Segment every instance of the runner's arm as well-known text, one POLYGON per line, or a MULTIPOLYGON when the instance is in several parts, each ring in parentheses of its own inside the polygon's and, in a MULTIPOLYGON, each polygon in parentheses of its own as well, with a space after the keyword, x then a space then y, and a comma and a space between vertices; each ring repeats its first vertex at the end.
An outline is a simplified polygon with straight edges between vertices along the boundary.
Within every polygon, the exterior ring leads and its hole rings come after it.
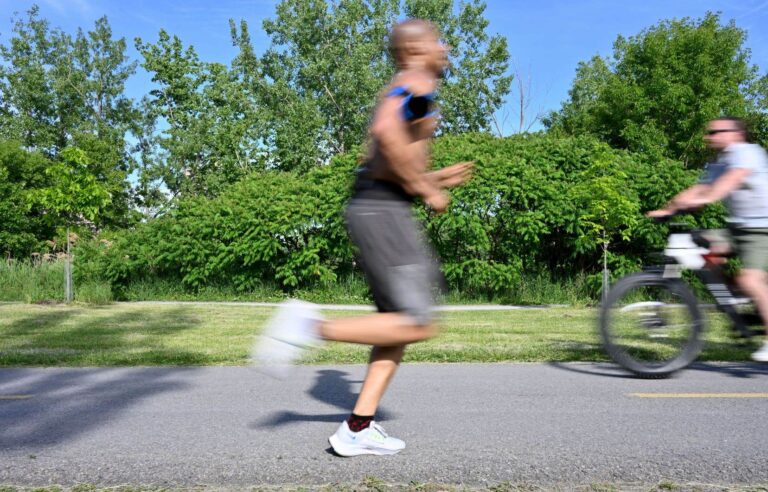
POLYGON ((436 195, 442 195, 441 191, 426 174, 420 170, 426 167, 426 154, 420 151, 421 147, 418 140, 414 142, 408 131, 407 123, 402 117, 401 99, 397 97, 388 97, 383 100, 375 113, 370 132, 372 136, 377 142, 379 150, 388 163, 391 171, 399 178, 404 189, 413 195, 423 197, 427 202, 436 195))
POLYGON ((458 186, 466 182, 472 176, 472 170, 474 166, 474 162, 468 161, 470 162, 462 162, 431 172, 427 173, 427 175, 438 188, 445 188, 458 186))

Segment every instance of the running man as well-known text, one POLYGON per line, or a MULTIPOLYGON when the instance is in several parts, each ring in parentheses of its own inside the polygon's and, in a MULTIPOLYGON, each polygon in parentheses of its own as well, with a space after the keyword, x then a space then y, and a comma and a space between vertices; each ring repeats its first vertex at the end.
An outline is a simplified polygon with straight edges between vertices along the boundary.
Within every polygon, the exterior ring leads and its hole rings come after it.
POLYGON ((438 32, 430 22, 414 19, 398 23, 390 33, 389 43, 398 71, 380 96, 369 130, 370 142, 367 161, 358 172, 354 194, 345 211, 348 230, 374 298, 379 313, 367 316, 323 321, 314 305, 299 301, 289 301, 283 304, 267 325, 261 341, 255 348, 254 359, 271 370, 284 368, 301 355, 302 350, 327 340, 372 345, 368 368, 360 393, 350 416, 329 439, 334 451, 342 456, 395 454, 405 448, 405 442, 388 435, 374 419, 379 404, 398 367, 407 344, 425 340, 437 334, 432 314, 432 293, 438 270, 423 233, 412 212, 412 205, 418 197, 436 213, 445 213, 450 201, 446 188, 463 184, 471 175, 472 163, 461 163, 430 173, 428 145, 436 129, 438 116, 434 101, 438 82, 448 65, 448 49, 440 40, 438 32))
MULTIPOLYGON (((725 199, 729 210, 728 229, 723 231, 713 231, 713 248, 725 252, 733 248, 741 259, 742 267, 735 280, 740 288, 753 300, 765 326, 768 327, 768 240, 768 155, 759 145, 748 143, 746 125, 741 119, 733 117, 721 117, 710 122, 705 136, 708 146, 718 152, 716 160, 707 165, 701 181, 678 194, 662 209, 647 213, 651 217, 662 217, 683 210, 698 208, 725 199)), ((751 355, 755 361, 768 362, 768 337, 760 349, 751 355)))

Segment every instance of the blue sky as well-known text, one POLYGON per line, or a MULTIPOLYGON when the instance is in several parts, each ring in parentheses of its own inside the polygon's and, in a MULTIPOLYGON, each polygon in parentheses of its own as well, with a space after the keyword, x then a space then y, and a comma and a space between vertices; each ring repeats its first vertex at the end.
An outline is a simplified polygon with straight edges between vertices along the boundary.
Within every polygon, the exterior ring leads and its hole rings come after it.
MULTIPOLYGON (((700 17, 708 10, 721 12, 725 20, 732 19, 748 33, 747 45, 752 51, 752 62, 758 65, 764 74, 768 69, 768 0, 540 0, 536 2, 513 0, 488 0, 486 15, 490 20, 489 33, 507 36, 511 56, 522 73, 531 80, 532 98, 529 119, 536 111, 557 109, 567 96, 577 63, 596 54, 608 55, 618 34, 631 36, 663 19, 686 17, 700 17)), ((185 44, 192 44, 202 59, 227 63, 236 55, 229 38, 228 18, 247 19, 257 52, 263 50, 270 42, 261 30, 261 21, 274 15, 276 0, 72 0, 0 0, 0 43, 8 42, 12 13, 25 11, 33 4, 39 4, 43 16, 56 26, 73 33, 79 26, 89 30, 98 16, 107 15, 115 35, 128 39, 131 59, 138 59, 132 40, 139 35, 144 41, 155 42, 160 27, 179 36, 185 44)), ((149 77, 140 70, 127 85, 127 94, 137 98, 149 91, 151 84, 149 77)), ((512 106, 499 113, 500 118, 507 114, 509 126, 516 117, 512 106)))

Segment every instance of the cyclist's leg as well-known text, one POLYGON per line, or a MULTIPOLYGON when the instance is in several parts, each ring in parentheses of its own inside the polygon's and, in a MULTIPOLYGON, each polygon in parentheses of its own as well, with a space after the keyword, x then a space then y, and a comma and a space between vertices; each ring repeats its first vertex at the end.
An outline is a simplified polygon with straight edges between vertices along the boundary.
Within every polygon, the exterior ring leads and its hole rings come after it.
POLYGON ((736 277, 736 281, 740 288, 752 299, 765 327, 768 327, 768 275, 765 270, 768 265, 768 229, 735 229, 733 232, 734 244, 743 266, 736 277))
POLYGON ((724 256, 730 254, 733 249, 733 240, 731 235, 727 229, 712 229, 708 230, 702 231, 701 235, 710 243, 709 246, 710 252, 717 255, 724 256))

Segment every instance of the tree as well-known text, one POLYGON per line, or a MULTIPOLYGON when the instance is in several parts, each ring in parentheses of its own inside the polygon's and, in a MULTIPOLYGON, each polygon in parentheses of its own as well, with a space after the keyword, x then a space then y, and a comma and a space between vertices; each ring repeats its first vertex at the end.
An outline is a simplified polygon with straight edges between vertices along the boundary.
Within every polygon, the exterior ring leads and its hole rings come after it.
POLYGON ((569 93, 569 99, 562 107, 559 112, 554 112, 544 119, 544 124, 554 131, 562 131, 570 135, 575 135, 581 132, 595 132, 591 129, 601 128, 602 123, 599 118, 601 105, 606 103, 600 98, 613 75, 607 61, 603 57, 595 56, 587 62, 578 62, 575 79, 569 93))
POLYGON ((143 58, 142 66, 153 75, 153 81, 158 85, 142 103, 145 116, 141 147, 145 171, 142 175, 142 184, 151 193, 149 182, 160 179, 174 196, 183 193, 215 196, 226 186, 237 181, 251 171, 263 168, 263 145, 261 137, 262 120, 252 94, 243 82, 244 72, 229 68, 219 63, 202 62, 192 46, 185 47, 180 39, 161 29, 157 44, 144 43, 139 37, 134 41, 143 58), (155 154, 151 150, 156 146, 159 152, 155 154), (157 131, 159 126, 165 127, 162 131, 157 131))
POLYGON ((51 164, 42 154, 24 150, 18 142, 0 142, 0 253, 12 257, 27 257, 31 253, 40 251, 43 239, 52 237, 55 227, 49 223, 40 207, 35 206, 31 198, 35 191, 46 186, 49 182, 44 170, 51 164))
POLYGON ((745 47, 746 33, 732 22, 722 24, 719 14, 709 12, 702 18, 664 21, 630 38, 618 37, 611 58, 595 57, 588 62, 579 64, 569 98, 558 112, 550 115, 545 123, 551 129, 572 134, 585 133, 596 135, 615 147, 641 152, 654 157, 666 157, 682 161, 689 166, 699 166, 706 161, 708 152, 702 138, 706 121, 725 114, 740 116, 760 122, 764 119, 766 104, 760 93, 761 82, 758 76, 758 68, 750 63, 750 51, 745 47))
POLYGON ((427 19, 435 23, 451 49, 451 63, 441 91, 442 105, 441 112, 442 118, 441 125, 443 133, 455 134, 490 130, 493 114, 503 104, 514 76, 507 74, 509 67, 509 56, 506 38, 500 35, 488 36, 487 29, 489 22, 484 16, 486 4, 481 0, 462 1, 456 6, 454 0, 405 0, 404 7, 406 17, 427 19))
POLYGON ((610 247, 613 241, 629 241, 640 216, 640 204, 637 197, 628 192, 628 176, 620 170, 617 162, 611 162, 611 156, 607 156, 602 159, 598 157, 594 164, 580 174, 575 185, 568 190, 568 200, 575 205, 572 221, 567 228, 576 236, 575 253, 588 253, 596 246, 601 249, 603 272, 602 282, 603 296, 607 295, 609 282, 609 257, 610 247))
POLYGON ((367 123, 379 92, 395 70, 387 49, 386 36, 399 15, 429 19, 435 23, 452 49, 452 64, 440 93, 444 133, 460 133, 490 129, 493 112, 502 104, 512 78, 507 75, 508 55, 505 37, 487 35, 488 20, 484 17, 485 3, 479 0, 463 1, 457 7, 452 0, 384 0, 373 2, 358 0, 283 0, 277 5, 275 18, 266 20, 263 25, 273 44, 260 58, 256 57, 247 36, 247 24, 242 22, 239 30, 232 26, 233 42, 242 50, 235 66, 251 75, 249 80, 272 124, 265 128, 269 165, 276 168, 305 170, 327 161, 330 156, 348 151, 364 140, 367 123))
POLYGON ((0 56, 4 62, 0 71, 0 137, 21 142, 26 148, 39 151, 54 160, 59 159, 64 148, 75 145, 87 154, 92 164, 89 168, 93 175, 113 196, 112 207, 100 216, 101 225, 126 225, 131 215, 128 176, 135 166, 125 135, 136 129, 137 113, 131 100, 124 95, 124 83, 135 71, 135 64, 127 61, 125 39, 114 39, 106 16, 98 19, 90 32, 79 30, 74 37, 56 28, 51 28, 46 20, 39 18, 39 8, 33 6, 24 18, 17 18, 12 29, 13 34, 7 45, 0 45, 0 56))
POLYGON ((512 60, 512 89, 509 95, 510 99, 498 110, 492 116, 493 132, 496 136, 501 137, 508 133, 529 133, 534 126, 541 121, 545 114, 541 106, 531 107, 537 92, 530 69, 525 73, 516 62, 512 60), (510 116, 515 116, 517 121, 516 127, 510 132, 505 128, 510 116))
POLYGON ((72 282, 70 253, 71 249, 70 226, 87 221, 93 222, 97 220, 98 216, 111 201, 111 196, 108 190, 94 175, 91 168, 92 164, 84 151, 77 148, 71 147, 63 150, 61 154, 62 160, 46 168, 45 172, 50 179, 50 186, 34 191, 30 205, 38 204, 52 214, 63 219, 66 225, 67 258, 65 265, 65 298, 68 303, 72 300, 72 282))

